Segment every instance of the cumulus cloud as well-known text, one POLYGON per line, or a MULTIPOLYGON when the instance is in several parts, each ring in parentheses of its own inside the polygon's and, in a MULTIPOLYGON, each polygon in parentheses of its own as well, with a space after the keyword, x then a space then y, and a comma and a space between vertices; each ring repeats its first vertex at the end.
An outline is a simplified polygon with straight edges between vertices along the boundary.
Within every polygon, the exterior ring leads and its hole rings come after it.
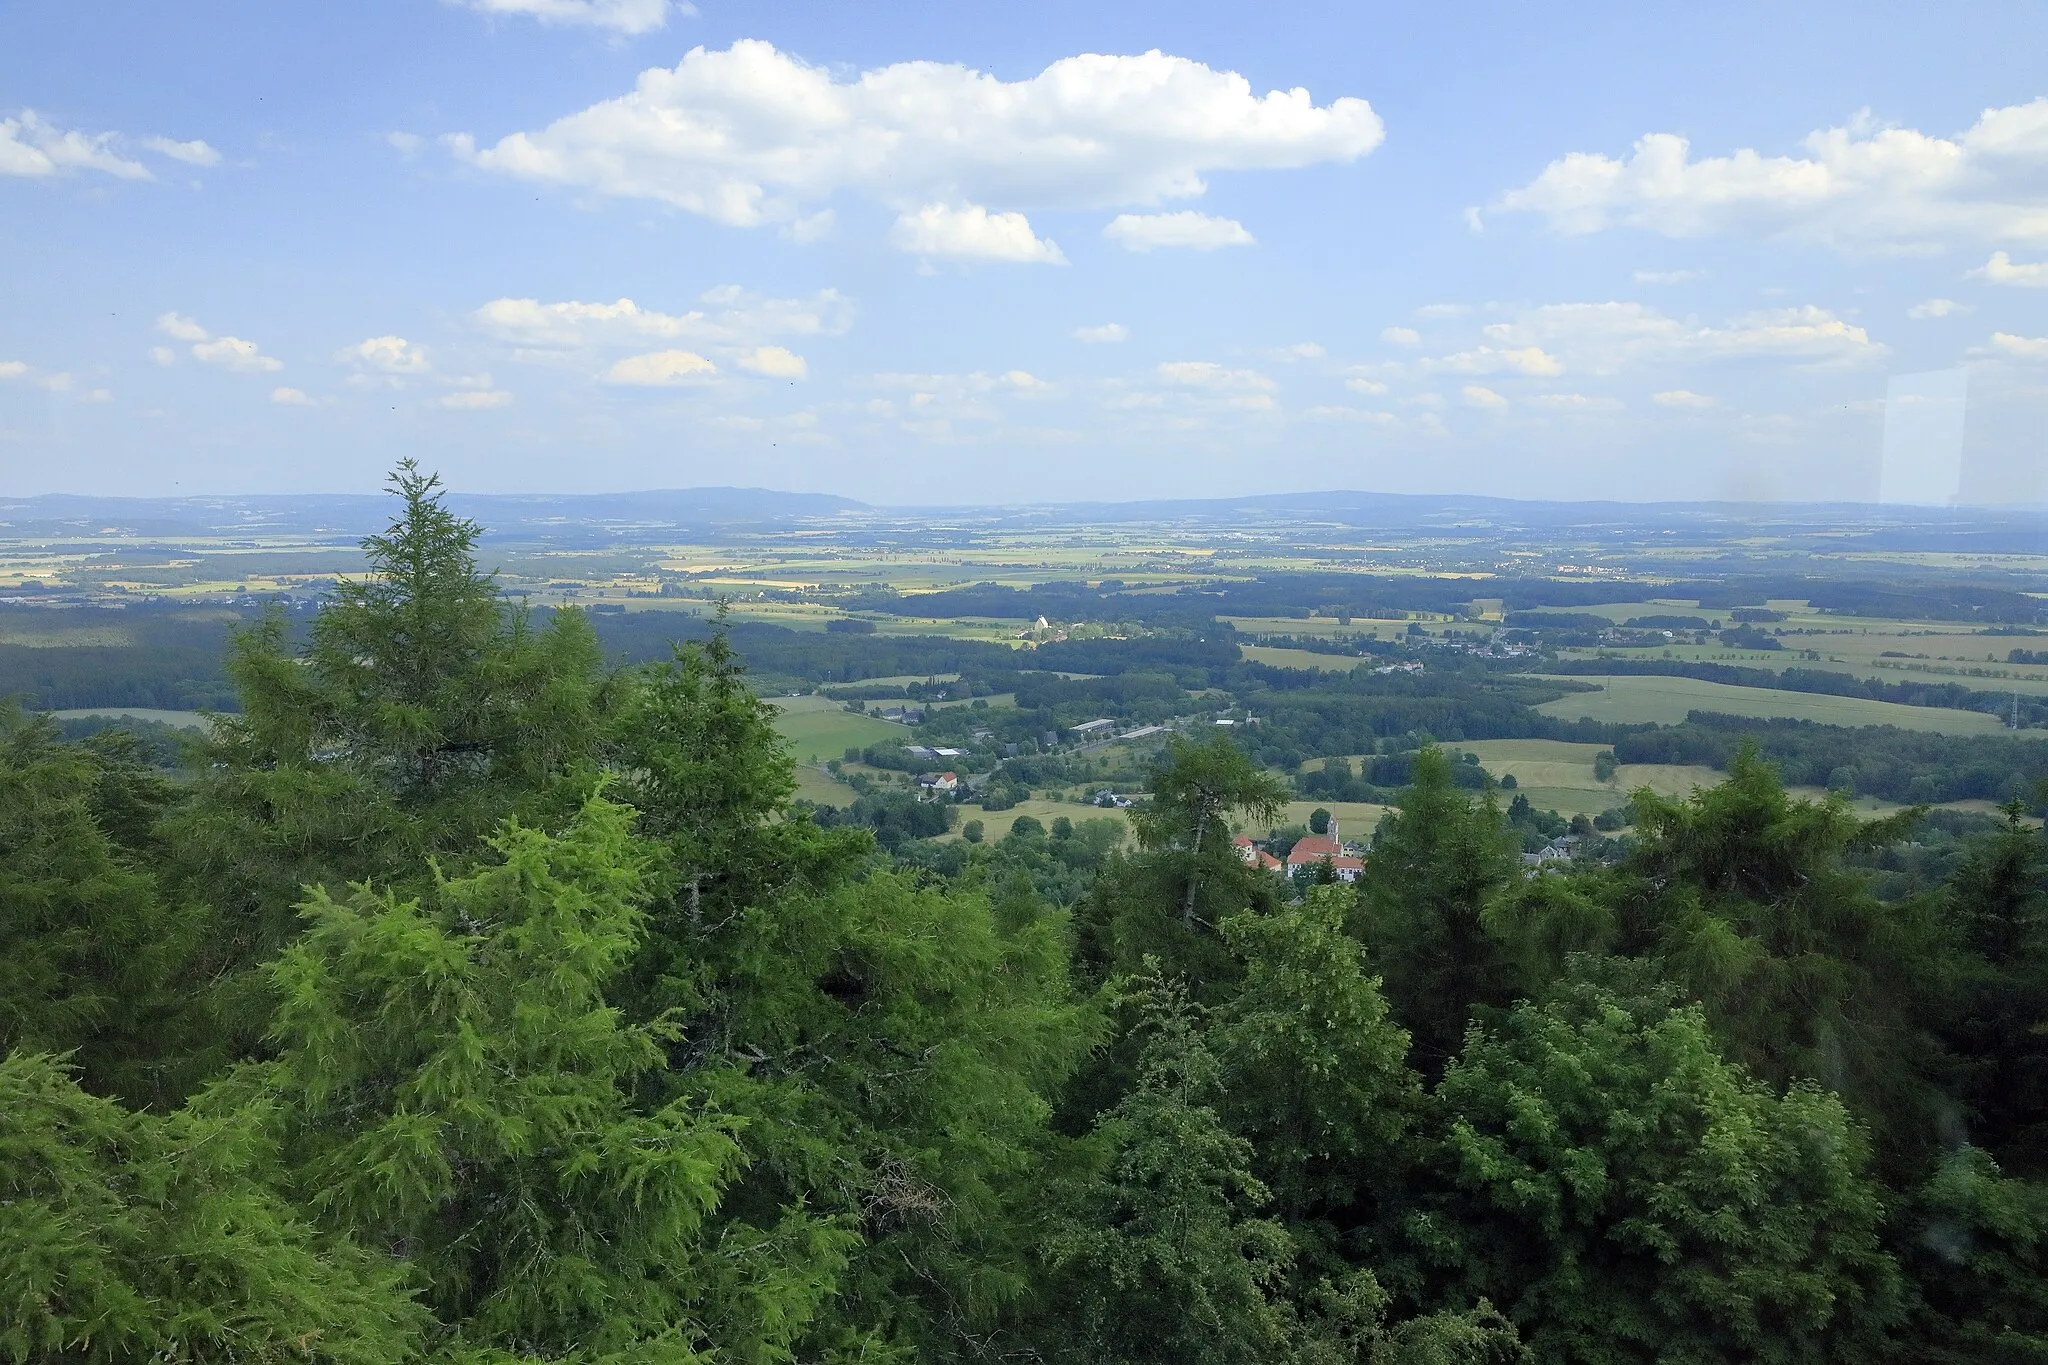
POLYGON ((166 157, 191 165, 209 167, 219 164, 221 156, 220 152, 203 140, 180 141, 158 136, 145 139, 142 145, 146 148, 166 157))
POLYGON ((1636 284, 1659 285, 1682 283, 1701 277, 1703 272, 1688 268, 1663 271, 1637 269, 1632 274, 1632 279, 1636 284))
POLYGON ((1023 213, 1013 211, 992 213, 978 204, 953 205, 934 203, 900 215, 890 232, 890 243, 901 250, 927 256, 1020 263, 1065 264, 1065 257, 1055 242, 1037 237, 1023 213))
POLYGON ((1852 365, 1880 360, 1888 351, 1862 328, 1819 308, 1808 306, 1749 314, 1718 327, 1681 320, 1636 302, 1545 304, 1512 320, 1487 324, 1481 332, 1498 354, 1535 347, 1571 370, 1610 373, 1638 363, 1659 364, 1712 361, 1775 360, 1814 365, 1852 365))
POLYGON ((1952 314, 1971 311, 1968 307, 1948 298, 1932 298, 1907 308, 1907 317, 1917 320, 1935 319, 1948 316, 1952 314))
POLYGON ((2048 241, 2048 96, 2030 103, 1986 110, 1970 128, 1950 138, 1877 125, 1867 116, 1807 135, 1798 156, 1766 156, 1752 149, 1696 159, 1687 138, 1666 132, 1644 135, 1625 158, 1577 151, 1554 161, 1529 183, 1500 197, 1496 210, 1538 213, 1560 232, 1582 234, 1625 225, 1679 238, 1748 229, 1847 248, 1896 249, 1985 240, 2048 241))
POLYGON ((1325 348, 1319 343, 1309 341, 1297 343, 1282 348, 1274 354, 1284 361, 1309 360, 1322 358, 1326 353, 1325 348))
POLYGON ((702 382, 715 376, 718 368, 702 355, 682 349, 670 349, 626 357, 614 363, 605 373, 605 380, 611 384, 648 387, 662 387, 702 382))
POLYGON ((1479 385, 1466 385, 1461 388, 1461 396, 1468 406, 1485 409, 1500 409, 1508 406, 1508 400, 1496 391, 1479 385))
POLYGON ((1373 395, 1385 394, 1388 388, 1387 384, 1366 375, 1355 375, 1345 380, 1345 387, 1355 392, 1373 395))
POLYGON ((367 339, 342 352, 342 359, 367 369, 393 375, 418 374, 428 370, 429 363, 423 350, 400 336, 386 335, 367 339))
POLYGON ((1421 339, 1420 333, 1414 329, 1400 326, 1390 326, 1383 329, 1380 334, 1382 340, 1398 345, 1407 346, 1418 345, 1421 339))
POLYGON ((1506 373, 1545 377, 1562 374, 1564 363, 1535 344, 1510 349, 1483 345, 1466 351, 1422 361, 1420 367, 1423 371, 1463 374, 1485 374, 1506 373))
POLYGON ((1967 272, 1969 277, 1983 279, 1990 283, 2021 287, 2048 287, 2048 262, 2014 262, 2006 251, 1995 251, 1985 265, 1967 272))
POLYGON ((59 128, 26 108, 13 117, 0 118, 0 175, 43 178, 86 169, 125 179, 146 180, 153 178, 147 168, 139 162, 119 154, 115 149, 119 136, 113 132, 93 134, 59 128))
MULTIPOLYGON (((661 28, 666 23, 670 7, 669 0, 450 0, 464 7, 484 14, 532 17, 547 25, 576 25, 602 28, 626 35, 638 35, 661 28)), ((678 6, 684 13, 695 14, 694 6, 686 3, 678 6)))
MULTIPOLYGON (((167 312, 157 317, 157 330, 177 341, 188 343, 190 354, 201 362, 238 372, 253 373, 273 372, 283 368, 282 362, 262 353, 257 343, 229 335, 215 336, 193 318, 174 312, 167 312)), ((158 347, 151 352, 152 358, 160 364, 170 363, 164 354, 169 348, 158 347)))
POLYGON ((736 363, 741 369, 766 377, 788 379, 803 379, 807 377, 807 364, 803 357, 781 346, 765 345, 741 351, 736 358, 736 363))
POLYGON ((1237 221, 1187 210, 1152 214, 1119 213, 1103 230, 1103 236, 1130 251, 1148 252, 1156 248, 1181 248, 1206 251, 1228 246, 1246 246, 1256 244, 1253 235, 1237 221))
POLYGON ((1716 400, 1709 396, 1684 389, 1673 389, 1652 393, 1652 401, 1660 406, 1691 409, 1700 409, 1714 406, 1716 400))
POLYGON ((1244 77, 1156 51, 1130 56, 1088 54, 1061 59, 1030 79, 1009 82, 958 64, 906 61, 842 78, 758 40, 742 40, 721 51, 695 47, 675 67, 645 70, 630 92, 481 148, 466 134, 448 139, 453 152, 482 169, 539 183, 665 203, 735 226, 794 222, 838 192, 857 192, 908 215, 935 204, 1061 209, 1138 207, 1201 195, 1211 172, 1282 169, 1356 160, 1381 143, 1383 124, 1365 100, 1345 97, 1319 107, 1304 88, 1256 95, 1244 77))
POLYGON ((1122 342, 1128 338, 1129 332, 1122 324, 1112 322, 1104 324, 1078 327, 1074 329, 1072 334, 1076 339, 1084 342, 1097 344, 1122 342))
POLYGON ((2020 359, 2033 360, 2048 360, 2048 338, 2034 338, 2003 332, 1996 332, 1991 340, 1994 347, 2020 359))
POLYGON ((17 360, 0 361, 0 380, 10 380, 22 378, 28 374, 29 366, 24 362, 17 360))
POLYGON ((310 408, 319 406, 319 402, 301 390, 292 387, 280 386, 272 390, 270 399, 273 404, 284 406, 306 407, 310 408))
POLYGON ((627 297, 608 302, 559 301, 546 303, 530 298, 499 298, 482 305, 472 316, 477 326, 489 335, 528 351, 568 351, 592 346, 643 345, 649 341, 685 340, 713 344, 750 345, 778 336, 822 336, 843 334, 852 324, 852 303, 830 288, 807 298, 767 298, 735 286, 722 286, 706 292, 698 301, 705 306, 678 315, 643 308, 627 297))
POLYGON ((209 339, 210 333, 193 319, 175 312, 166 312, 158 317, 155 324, 158 331, 178 341, 189 342, 202 342, 209 339))
POLYGON ((177 353, 172 347, 158 345, 150 348, 147 354, 154 364, 167 367, 176 363, 177 353))

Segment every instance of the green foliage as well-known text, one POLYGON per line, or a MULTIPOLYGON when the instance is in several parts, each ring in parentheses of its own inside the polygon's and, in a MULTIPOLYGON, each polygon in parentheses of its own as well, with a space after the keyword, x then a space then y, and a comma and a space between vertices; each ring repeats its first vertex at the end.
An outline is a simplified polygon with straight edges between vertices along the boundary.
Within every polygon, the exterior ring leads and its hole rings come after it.
POLYGON ((63 1066, 47 1056, 19 1052, 0 1060, 0 1361, 26 1362, 290 1361, 332 1365, 389 1365, 415 1358, 423 1316, 406 1291, 400 1264, 318 1231, 269 1182, 272 1154, 245 1112, 210 1107, 163 1116, 132 1112, 81 1090, 63 1066))
POLYGON ((1949 1154, 1913 1203, 1906 1247, 1914 1284, 1922 1297, 1916 1357, 1930 1365, 1962 1365, 1966 1362, 1988 1362, 1992 1365, 2032 1365, 2048 1358, 2048 1186, 2005 1178, 1987 1153, 1967 1146, 1949 1154))
POLYGON ((83 745, 61 743, 48 719, 31 720, 0 703, 0 1050, 73 1052, 90 1088, 144 1102, 160 1097, 158 1066, 175 1063, 163 1050, 177 1001, 165 988, 190 946, 191 916, 169 908, 150 868, 160 856, 151 828, 174 794, 125 736, 110 733, 83 745))
POLYGON ((1639 879, 1633 904, 1623 909, 1623 951, 1651 951, 1667 976, 1704 1004, 1731 1056, 1775 1084, 1803 1077, 1824 1081, 1872 1117, 1884 1117, 1883 1134, 1892 1148, 1928 1140, 1912 1119, 1924 1111, 1933 1062, 1915 1018, 1915 1003, 1931 986, 1926 965, 1941 960, 1937 926, 1922 904, 1882 904, 1846 855, 1895 841, 1919 812, 1861 823, 1838 797, 1820 803, 1792 799, 1753 750, 1732 762, 1728 782, 1676 803, 1641 790, 1634 795, 1640 841, 1629 868, 1639 879))
POLYGON ((1255 1215, 1270 1196, 1252 1172, 1253 1144, 1228 1132, 1214 1106, 1222 1083, 1222 1066, 1202 1038, 1196 1008, 1178 985, 1153 975, 1126 987, 1142 1041, 1136 1086, 1103 1120, 1089 1142, 1098 1168, 1076 1192, 1044 1244, 1056 1301, 1069 1325, 1054 1357, 1078 1361, 1226 1363, 1286 1359, 1295 1333, 1282 1294, 1295 1249, 1281 1224, 1255 1215))
POLYGON ((1272 915, 1243 914, 1224 921, 1223 937, 1244 962, 1243 978, 1229 1001, 1218 1009, 1211 1039, 1225 1085, 1220 1104, 1233 1132, 1252 1141, 1259 1178, 1274 1193, 1276 1210, 1289 1221, 1351 1213, 1367 1190, 1385 1191, 1402 1173, 1399 1159, 1421 1099, 1416 1077, 1405 1066, 1408 1036, 1391 1022, 1376 980, 1366 975, 1363 949, 1343 931, 1349 898, 1331 888, 1272 915))
POLYGON ((1510 968, 1500 948, 1483 927, 1487 905, 1517 875, 1516 846, 1490 793, 1475 802, 1453 781, 1451 761, 1432 747, 1416 756, 1413 786, 1403 795, 1399 812, 1381 826, 1360 884, 1359 916, 1364 939, 1382 966, 1396 1018, 1411 1031, 1416 1059, 1426 1073, 1436 1074, 1455 1051, 1476 1006, 1506 1003, 1510 996, 1510 968))
POLYGON ((1520 1005, 1493 1028, 1477 1027, 1439 1087, 1450 1197, 1441 1212, 1420 1221, 1418 1236, 1453 1268, 1462 1292, 1492 1295, 1521 1327, 1538 1359, 1557 1362, 1862 1360, 1870 1357, 1901 1310, 1897 1271, 1879 1246, 1883 1199, 1867 1173, 1862 1136, 1836 1099, 1806 1084, 1778 1095, 1720 1058, 1703 1012, 1620 998, 1589 985, 1567 989, 1545 1005, 1520 1005))
MULTIPOLYGON (((664 1021, 631 1026, 604 1002, 603 988, 628 962, 642 934, 643 860, 630 845, 628 809, 593 798, 559 838, 511 825, 490 842, 501 860, 413 900, 360 888, 344 903, 317 889, 304 906, 309 928, 272 969, 280 1004, 272 1029, 280 1057, 234 1082, 271 1107, 298 1194, 326 1225, 376 1245, 401 1247, 440 1337, 466 1346, 547 1355, 652 1351, 680 1361, 705 1337, 745 1354, 786 1340, 804 1318, 765 1324, 706 1294, 721 1278, 700 1269, 736 1252, 700 1241, 706 1220, 743 1161, 731 1119, 684 1100, 654 1103, 644 1093, 675 1033, 664 1021)), ((781 1269, 771 1255, 758 1272, 772 1281, 781 1269)))

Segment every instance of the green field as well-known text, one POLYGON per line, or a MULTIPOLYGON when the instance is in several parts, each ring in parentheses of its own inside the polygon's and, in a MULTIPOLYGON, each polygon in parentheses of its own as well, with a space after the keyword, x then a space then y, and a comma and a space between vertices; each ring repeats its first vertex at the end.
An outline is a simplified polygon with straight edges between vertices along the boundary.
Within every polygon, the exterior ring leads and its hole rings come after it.
POLYGON ((1791 717, 1839 726, 1890 725, 1905 729, 1954 734, 1996 733, 2004 727, 1998 717, 1983 713, 1729 685, 1684 678, 1645 676, 1576 677, 1570 681, 1600 685, 1601 691, 1577 693, 1538 706, 1539 712, 1563 719, 1587 717, 1608 722, 1676 724, 1682 722, 1689 711, 1700 710, 1760 718, 1791 717))
POLYGON ((1246 660, 1276 667, 1296 669, 1323 669, 1333 671, 1348 671, 1370 661, 1357 656, 1335 655, 1284 647, 1240 645, 1241 656, 1246 660))
POLYGON ((791 751, 798 764, 840 757, 845 750, 890 741, 907 742, 913 733, 905 726, 846 711, 842 703, 824 697, 808 696, 791 698, 770 698, 768 703, 778 711, 775 727, 791 744, 791 751))

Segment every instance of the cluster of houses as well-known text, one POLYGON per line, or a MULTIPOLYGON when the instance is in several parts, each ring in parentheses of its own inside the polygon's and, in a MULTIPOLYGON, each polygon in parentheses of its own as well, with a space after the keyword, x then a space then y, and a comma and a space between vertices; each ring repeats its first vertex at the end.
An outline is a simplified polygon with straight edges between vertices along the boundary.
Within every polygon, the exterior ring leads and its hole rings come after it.
POLYGON ((1361 853, 1350 851, 1341 839, 1337 819, 1331 818, 1326 835, 1308 834, 1296 841, 1284 859, 1276 856, 1245 835, 1239 835, 1232 841, 1239 857, 1246 864, 1277 875, 1291 878, 1326 862, 1337 880, 1348 883, 1356 881, 1362 874, 1365 865, 1361 853))

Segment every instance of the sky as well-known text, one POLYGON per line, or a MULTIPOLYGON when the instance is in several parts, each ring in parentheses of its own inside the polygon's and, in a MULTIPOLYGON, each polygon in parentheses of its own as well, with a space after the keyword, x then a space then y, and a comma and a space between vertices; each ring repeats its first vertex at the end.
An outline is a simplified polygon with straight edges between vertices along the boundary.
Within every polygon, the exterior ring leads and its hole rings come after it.
POLYGON ((2048 5, 2013 3, 1240 4, 649 0, 354 0, 349 4, 12 0, 0 8, 0 495, 363 492, 409 455, 472 492, 576 492, 724 485, 825 492, 899 505, 1241 495, 1337 488, 1544 498, 1875 500, 1886 453, 1924 429, 1961 442, 1962 501, 2048 503, 2048 5), (1908 424, 1906 403, 1966 393, 1966 421, 1908 424))

